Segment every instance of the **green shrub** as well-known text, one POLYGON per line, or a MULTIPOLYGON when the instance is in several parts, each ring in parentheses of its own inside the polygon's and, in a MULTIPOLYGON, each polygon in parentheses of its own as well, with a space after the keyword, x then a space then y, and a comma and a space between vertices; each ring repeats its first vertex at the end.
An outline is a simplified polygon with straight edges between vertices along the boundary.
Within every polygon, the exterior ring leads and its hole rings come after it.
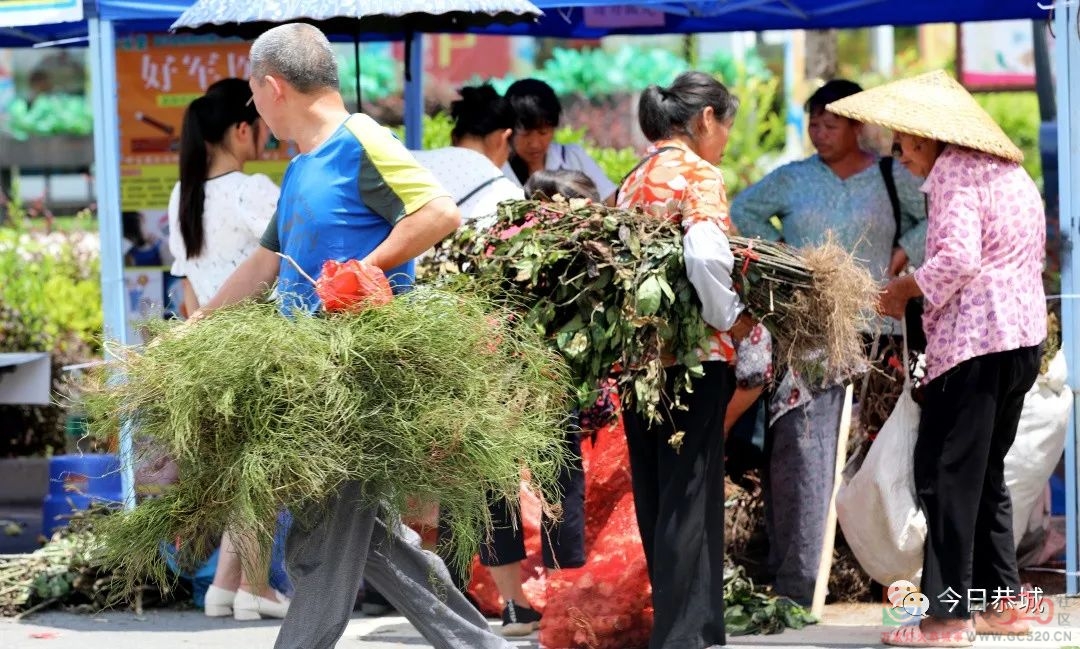
MULTIPOLYGON (((667 85, 680 73, 690 69, 690 64, 682 57, 668 50, 652 47, 636 47, 628 45, 614 51, 588 48, 578 49, 555 48, 550 59, 529 76, 547 82, 560 95, 580 94, 589 97, 638 92, 653 84, 667 85)), ((751 52, 742 61, 727 52, 718 52, 700 63, 696 68, 717 75, 722 79, 729 80, 745 75, 767 78, 772 76, 762 59, 751 52)), ((499 92, 504 92, 518 76, 489 80, 499 92)), ((478 78, 475 82, 486 81, 478 78)))
MULTIPOLYGON (((62 390, 64 377, 61 371, 63 365, 88 361, 99 353, 102 333, 102 316, 97 235, 84 232, 42 232, 9 227, 0 229, 0 352, 37 351, 51 353, 54 393, 62 390)), ((59 405, 45 406, 0 406, 0 457, 49 454, 63 449, 66 408, 59 405)))
MULTIPOLYGON (((421 149, 426 150, 442 148, 451 146, 451 132, 453 128, 453 121, 449 114, 443 112, 439 112, 433 115, 424 115, 422 125, 423 131, 421 149)), ((405 137, 405 125, 390 127, 398 138, 404 141, 405 137)))
POLYGON ((72 135, 86 136, 92 134, 93 118, 88 99, 84 96, 56 94, 48 94, 38 97, 30 106, 23 98, 16 98, 5 108, 8 115, 8 124, 7 129, 14 138, 21 140, 33 136, 72 135))
POLYGON ((87 345, 96 345, 102 330, 101 294, 99 276, 98 244, 96 235, 79 232, 46 234, 4 229, 0 231, 0 302, 8 312, 18 313, 18 321, 0 323, 0 332, 14 332, 0 337, 0 350, 19 352, 8 343, 32 344, 31 351, 51 351, 68 343, 73 338, 87 345))
POLYGON ((730 87, 741 103, 733 125, 730 130, 729 139, 723 162, 720 166, 725 178, 725 183, 729 199, 764 176, 767 170, 766 161, 782 151, 785 140, 785 124, 783 116, 775 109, 779 91, 779 79, 763 79, 744 74, 730 87))
MULTIPOLYGON (((402 85, 401 74, 402 67, 394 59, 383 56, 366 55, 362 49, 360 64, 361 77, 360 79, 361 101, 365 103, 379 100, 389 96, 400 94, 402 85)), ((338 56, 340 90, 346 101, 354 101, 356 96, 356 59, 352 56, 338 56)))

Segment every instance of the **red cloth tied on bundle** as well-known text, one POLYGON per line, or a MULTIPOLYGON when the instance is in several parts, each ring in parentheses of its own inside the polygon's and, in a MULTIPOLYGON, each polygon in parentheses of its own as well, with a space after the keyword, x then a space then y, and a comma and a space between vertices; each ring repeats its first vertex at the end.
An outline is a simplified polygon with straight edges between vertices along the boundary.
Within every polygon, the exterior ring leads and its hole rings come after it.
POLYGON ((325 261, 319 278, 315 281, 315 290, 325 309, 330 312, 345 311, 354 311, 369 307, 386 305, 393 297, 392 289, 383 271, 377 267, 355 259, 343 263, 333 260, 325 261))

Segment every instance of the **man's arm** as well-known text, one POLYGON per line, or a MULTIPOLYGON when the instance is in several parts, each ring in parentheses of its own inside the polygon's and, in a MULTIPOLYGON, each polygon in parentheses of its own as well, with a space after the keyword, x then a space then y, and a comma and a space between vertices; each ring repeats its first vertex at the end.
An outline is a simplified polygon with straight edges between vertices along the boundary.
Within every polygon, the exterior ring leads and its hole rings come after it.
POLYGON ((415 258, 435 245, 458 228, 461 222, 460 212, 453 200, 447 197, 438 197, 429 201, 419 209, 397 222, 386 239, 362 261, 388 271, 415 258))
POLYGON ((215 310, 249 299, 266 295, 277 278, 280 263, 280 259, 277 254, 260 245, 228 278, 216 294, 192 316, 191 320, 196 320, 215 310))
POLYGON ((461 220, 460 213, 449 192, 441 186, 432 173, 418 163, 416 159, 392 133, 361 113, 347 121, 346 126, 357 138, 362 146, 363 158, 358 177, 358 189, 361 199, 367 207, 387 220, 393 226, 387 238, 362 260, 388 272, 422 254, 459 227, 461 220))

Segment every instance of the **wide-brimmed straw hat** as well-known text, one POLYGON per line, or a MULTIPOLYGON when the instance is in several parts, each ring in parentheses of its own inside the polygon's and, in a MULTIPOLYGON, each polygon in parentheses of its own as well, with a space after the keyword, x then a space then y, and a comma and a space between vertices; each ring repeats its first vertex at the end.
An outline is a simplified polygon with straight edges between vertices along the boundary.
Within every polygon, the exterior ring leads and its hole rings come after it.
POLYGON ((981 151, 1015 162, 1023 162, 1024 154, 1010 139, 993 119, 975 100, 968 91, 944 71, 940 70, 885 84, 844 98, 827 105, 825 110, 860 122, 875 124, 891 130, 932 139, 981 151))

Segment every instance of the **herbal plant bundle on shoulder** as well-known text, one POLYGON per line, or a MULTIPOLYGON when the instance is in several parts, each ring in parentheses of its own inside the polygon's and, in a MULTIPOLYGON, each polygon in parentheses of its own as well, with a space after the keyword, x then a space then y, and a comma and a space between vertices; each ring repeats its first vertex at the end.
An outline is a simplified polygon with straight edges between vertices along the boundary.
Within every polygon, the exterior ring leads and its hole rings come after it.
POLYGON ((563 438, 568 422, 570 384, 565 364, 539 337, 480 296, 419 287, 376 308, 284 318, 273 304, 248 303, 222 310, 179 332, 164 332, 144 350, 119 350, 122 381, 114 383, 105 372, 92 376, 83 396, 94 433, 115 434, 124 419, 132 422, 136 435, 172 455, 179 467, 179 480, 162 495, 100 522, 107 561, 129 579, 166 578, 166 565, 159 551, 161 542, 178 543, 182 563, 196 563, 211 553, 223 529, 233 529, 269 545, 279 509, 288 508, 302 525, 321 515, 317 505, 346 481, 361 481, 367 493, 357 507, 380 507, 393 519, 419 503, 438 502, 452 522, 452 550, 461 567, 468 563, 491 526, 487 503, 492 494, 516 504, 523 466, 548 503, 558 503, 556 475, 566 461, 563 438))
MULTIPOLYGON (((440 245, 418 270, 418 277, 446 282, 471 281, 502 287, 504 301, 525 314, 523 319, 565 357, 576 383, 579 406, 588 407, 595 401, 597 387, 610 373, 616 373, 625 399, 649 418, 659 418, 665 368, 675 361, 686 368, 676 384, 681 386, 702 371, 698 351, 708 334, 697 295, 685 272, 680 224, 633 210, 621 210, 579 200, 546 203, 528 200, 501 203, 495 224, 488 230, 463 229, 440 245)), ((851 255, 834 244, 798 252, 782 244, 732 237, 729 242, 735 257, 734 285, 752 315, 766 325, 775 338, 777 365, 817 377, 826 371, 839 377, 862 369, 864 358, 860 334, 873 310, 878 290, 870 275, 851 255)))

